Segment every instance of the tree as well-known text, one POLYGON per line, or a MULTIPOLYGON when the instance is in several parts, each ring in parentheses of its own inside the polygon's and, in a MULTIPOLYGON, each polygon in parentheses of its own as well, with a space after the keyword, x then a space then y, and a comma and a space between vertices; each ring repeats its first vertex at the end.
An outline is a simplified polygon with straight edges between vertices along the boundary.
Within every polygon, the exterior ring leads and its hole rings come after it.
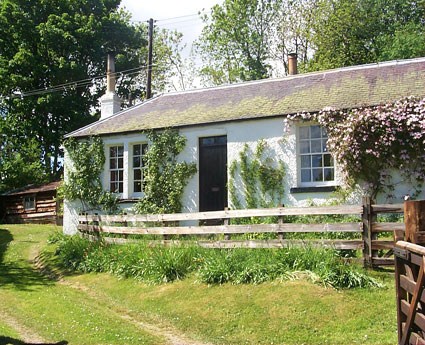
POLYGON ((425 7, 422 1, 390 0, 321 0, 318 7, 318 15, 313 28, 313 42, 315 46, 314 56, 309 66, 310 70, 326 69, 382 61, 390 59, 409 58, 420 56, 425 53, 424 42, 425 27, 423 20, 425 13, 425 7))
POLYGON ((211 15, 204 14, 203 19, 206 24, 197 43, 196 48, 202 59, 204 66, 201 70, 201 74, 207 84, 218 84, 260 79, 270 76, 270 66, 268 62, 270 55, 269 49, 272 35, 271 24, 275 11, 275 2, 267 0, 225 0, 223 5, 216 5, 212 8, 211 15))
POLYGON ((288 54, 292 53, 296 53, 298 57, 298 64, 300 71, 304 70, 313 52, 312 39, 313 27, 320 14, 318 11, 318 4, 319 0, 277 0, 276 13, 274 17, 274 21, 269 24, 275 28, 274 37, 274 41, 271 46, 272 52, 272 58, 275 63, 273 74, 279 75, 283 66, 284 75, 288 73, 288 68, 287 64, 288 58, 288 54))
MULTIPOLYGON (((28 166, 39 161, 43 167, 45 178, 56 178, 61 172, 61 143, 63 135, 95 120, 98 116, 93 110, 98 104, 98 98, 104 91, 102 79, 97 77, 105 75, 105 58, 107 53, 112 51, 130 58, 121 58, 120 63, 133 67, 140 66, 138 51, 146 42, 141 36, 141 31, 129 23, 129 15, 118 9, 119 0, 1 0, 0 5, 0 77, 2 81, 0 88, 0 96, 5 104, 2 126, 2 135, 9 135, 2 143, 8 147, 12 147, 8 152, 13 152, 21 144, 21 150, 27 151, 31 148, 33 155, 26 157, 28 166), (10 133, 19 133, 12 141, 10 133)), ((0 180, 2 184, 7 178, 4 170, 0 170, 0 180)), ((2 159, 13 161, 3 153, 2 159)), ((0 167, 4 167, 3 161, 0 167)))

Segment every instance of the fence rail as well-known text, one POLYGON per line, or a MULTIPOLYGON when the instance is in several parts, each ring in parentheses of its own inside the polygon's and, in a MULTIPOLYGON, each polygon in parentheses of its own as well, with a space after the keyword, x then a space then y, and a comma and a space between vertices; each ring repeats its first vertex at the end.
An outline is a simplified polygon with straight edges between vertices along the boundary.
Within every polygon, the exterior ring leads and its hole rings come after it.
POLYGON ((365 199, 362 205, 287 208, 283 207, 264 209, 232 210, 205 212, 171 214, 127 215, 109 215, 87 214, 80 215, 78 229, 83 235, 95 240, 102 234, 105 241, 113 243, 125 243, 133 240, 134 235, 145 236, 150 235, 151 244, 170 245, 182 245, 189 235, 192 241, 194 236, 198 245, 208 248, 279 248, 297 245, 305 245, 327 247, 338 249, 362 250, 365 266, 393 264, 392 251, 394 247, 393 233, 404 233, 404 223, 382 222, 377 221, 378 214, 398 214, 403 213, 403 204, 372 204, 369 199, 365 199), (356 217, 359 221, 335 222, 292 223, 288 217, 312 216, 312 218, 323 216, 345 216, 356 217), (302 234, 300 233, 337 234, 352 234, 350 239, 298 239, 288 238, 289 234, 302 234), (262 219, 274 217, 274 223, 264 224, 235 224, 246 218, 262 219), (248 238, 240 238, 244 234, 255 238, 252 234, 268 234, 266 239, 248 238), (383 233, 389 235, 382 238, 383 233))

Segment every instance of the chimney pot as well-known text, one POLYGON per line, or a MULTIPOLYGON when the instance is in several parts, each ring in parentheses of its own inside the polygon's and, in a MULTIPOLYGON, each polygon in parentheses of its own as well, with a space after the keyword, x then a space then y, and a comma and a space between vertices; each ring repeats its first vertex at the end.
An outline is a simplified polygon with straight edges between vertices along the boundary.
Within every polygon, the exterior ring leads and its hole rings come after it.
POLYGON ((295 53, 289 53, 288 56, 288 75, 294 75, 298 74, 297 65, 297 54, 295 53))
POLYGON ((107 86, 106 93, 100 98, 101 104, 101 115, 100 119, 104 119, 107 118, 115 113, 119 112, 121 107, 121 99, 116 95, 115 90, 116 83, 115 64, 115 57, 113 53, 109 53, 107 57, 107 86))
POLYGON ((115 73, 115 59, 114 54, 110 53, 108 53, 107 58, 107 92, 115 92, 115 86, 116 82, 115 73))

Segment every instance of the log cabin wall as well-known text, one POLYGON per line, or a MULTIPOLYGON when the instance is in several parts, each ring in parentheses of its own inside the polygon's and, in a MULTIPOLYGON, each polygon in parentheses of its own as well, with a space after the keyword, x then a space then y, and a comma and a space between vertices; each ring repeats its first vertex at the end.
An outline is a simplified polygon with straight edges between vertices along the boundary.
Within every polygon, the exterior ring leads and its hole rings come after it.
POLYGON ((37 187, 30 187, 26 189, 15 192, 11 192, 2 196, 5 211, 4 220, 7 223, 28 223, 51 224, 61 224, 61 218, 58 214, 59 206, 56 200, 56 189, 58 185, 58 182, 54 182, 49 184, 37 187))

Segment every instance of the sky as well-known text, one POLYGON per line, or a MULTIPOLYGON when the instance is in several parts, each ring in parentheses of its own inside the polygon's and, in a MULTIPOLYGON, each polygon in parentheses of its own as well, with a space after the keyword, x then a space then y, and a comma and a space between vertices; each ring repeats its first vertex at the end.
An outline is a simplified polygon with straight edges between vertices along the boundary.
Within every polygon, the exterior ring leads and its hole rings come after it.
POLYGON ((131 13, 133 21, 146 21, 150 18, 156 20, 155 25, 160 28, 175 29, 183 33, 184 41, 190 46, 193 41, 198 37, 202 29, 202 22, 199 17, 198 13, 204 9, 207 11, 215 4, 221 4, 224 0, 149 0, 121 0, 121 6, 131 13))

